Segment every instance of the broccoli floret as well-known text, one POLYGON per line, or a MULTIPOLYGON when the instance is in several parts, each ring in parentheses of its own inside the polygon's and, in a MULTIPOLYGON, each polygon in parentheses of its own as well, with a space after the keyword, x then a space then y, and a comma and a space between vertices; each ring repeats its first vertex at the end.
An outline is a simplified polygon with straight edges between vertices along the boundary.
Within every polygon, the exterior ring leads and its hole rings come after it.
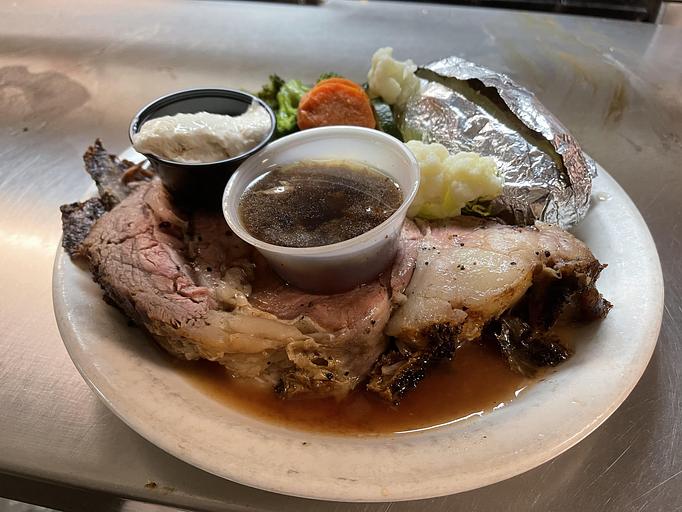
POLYGON ((278 107, 276 113, 277 135, 282 136, 297 130, 297 118, 296 116, 299 103, 302 96, 310 89, 299 80, 289 80, 282 85, 277 94, 277 103, 278 107))
POLYGON ((302 97, 310 88, 302 83, 300 80, 290 80, 286 81, 274 73, 269 78, 269 82, 262 87, 257 96, 264 101, 273 109, 276 119, 276 136, 280 137, 297 130, 296 119, 298 105, 302 97))
POLYGON ((277 95, 285 82, 279 75, 274 74, 269 76, 269 82, 263 86, 261 90, 257 94, 258 97, 269 105, 275 112, 278 108, 277 95))
POLYGON ((328 72, 321 74, 317 81, 318 82, 319 82, 326 79, 338 77, 343 77, 339 74, 334 72, 328 72))

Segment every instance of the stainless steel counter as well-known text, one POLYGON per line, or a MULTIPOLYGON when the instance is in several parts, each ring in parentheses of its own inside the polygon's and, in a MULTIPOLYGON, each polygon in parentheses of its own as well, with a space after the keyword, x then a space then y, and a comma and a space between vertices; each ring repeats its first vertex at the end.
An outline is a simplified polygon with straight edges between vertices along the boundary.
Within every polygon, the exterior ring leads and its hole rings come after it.
POLYGON ((255 3, 130 1, 108 2, 66 0, 59 2, 2 2, 0 15, 0 323, 0 495, 76 510, 118 510, 123 499, 146 501, 202 510, 325 511, 499 510, 522 511, 663 511, 682 510, 682 346, 679 327, 682 316, 682 167, 682 30, 641 24, 426 5, 335 1, 319 7, 255 3), (115 152, 126 148, 128 120, 145 101, 183 87, 210 85, 255 88, 272 72, 311 81, 322 71, 332 70, 362 81, 374 48, 393 45, 399 58, 411 57, 421 64, 453 53, 507 73, 530 88, 568 126, 587 151, 616 178, 641 210, 652 231, 662 259, 666 288, 665 316, 657 350, 640 384, 613 417, 584 441, 555 460, 511 480, 461 495, 409 503, 362 505, 316 502, 270 494, 224 481, 174 459, 143 440, 110 413, 89 390, 69 360, 56 328, 51 305, 51 266, 60 235, 59 204, 78 199, 89 184, 79 157, 97 135, 115 152))

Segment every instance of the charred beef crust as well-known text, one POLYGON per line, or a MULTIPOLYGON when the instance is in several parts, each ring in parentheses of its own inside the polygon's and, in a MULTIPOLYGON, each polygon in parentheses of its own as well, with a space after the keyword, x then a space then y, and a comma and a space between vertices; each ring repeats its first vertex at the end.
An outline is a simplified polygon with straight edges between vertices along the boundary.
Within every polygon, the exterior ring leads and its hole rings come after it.
POLYGON ((96 139, 93 145, 89 147, 83 156, 86 170, 95 182, 103 205, 107 210, 111 209, 130 193, 131 189, 129 185, 134 181, 147 181, 152 177, 152 173, 143 169, 141 166, 126 160, 120 160, 114 155, 109 154, 102 144, 100 139, 96 139))
POLYGON ((596 289, 595 284, 602 270, 606 267, 595 259, 586 263, 567 263, 558 264, 552 260, 550 255, 545 267, 534 277, 533 284, 521 302, 500 318, 487 323, 482 334, 482 341, 496 346, 507 360, 511 369, 527 377, 533 377, 541 367, 555 366, 571 357, 571 351, 564 347, 558 339, 549 332, 560 317, 580 321, 588 321, 605 317, 612 306, 596 289))
POLYGON ((612 306, 595 288, 595 284, 601 272, 606 266, 595 259, 587 263, 572 263, 557 265, 550 260, 544 269, 534 277, 533 284, 520 305, 515 308, 517 314, 530 324, 533 328, 545 331, 551 329, 567 307, 572 306, 572 317, 577 320, 591 320, 605 317, 612 306))
POLYGON ((527 377, 534 377, 540 367, 555 366, 569 358, 572 353, 561 344, 557 338, 549 333, 535 329, 525 322, 511 313, 508 313, 502 317, 487 323, 482 332, 481 342, 497 347, 509 364, 510 369, 527 377))
POLYGON ((319 375, 315 375, 310 372, 292 371, 285 374, 274 387, 275 393, 280 397, 285 399, 308 397, 316 395, 332 395, 335 387, 340 384, 335 381, 336 374, 333 372, 324 368, 320 368, 319 375))
POLYGON ((339 361, 329 355, 323 353, 317 348, 310 350, 302 348, 298 351, 298 355, 304 355, 307 360, 304 367, 295 367, 284 373, 274 388, 275 392, 282 398, 299 398, 314 395, 333 395, 335 390, 347 388, 349 391, 353 387, 347 377, 349 372, 345 370, 345 366, 339 361))
MULTIPOLYGON (((591 287, 580 293, 574 302, 576 309, 576 313, 575 317, 579 320, 590 321, 605 318, 612 307, 611 303, 603 297, 595 287, 591 287)), ((601 267, 604 268, 606 264, 601 267)))
POLYGON ((457 346, 457 337, 461 327, 450 324, 434 324, 426 329, 423 334, 429 342, 429 348, 414 352, 402 351, 395 349, 381 356, 373 368, 367 389, 377 394, 382 398, 396 405, 423 380, 430 368, 439 361, 444 359, 449 360, 454 356, 457 346))
POLYGON ((106 211, 110 210, 124 198, 141 182, 148 181, 154 176, 153 172, 139 164, 134 164, 126 160, 121 161, 114 155, 109 154, 103 146, 100 139, 96 139, 93 145, 88 148, 83 157, 85 169, 96 183, 100 197, 61 206, 63 239, 61 244, 71 257, 81 256, 81 245, 95 223, 106 211))
POLYGON ((91 198, 84 202, 67 204, 60 207, 63 233, 62 246, 66 250, 70 257, 76 257, 81 255, 82 243, 86 238, 95 222, 107 211, 99 198, 91 198))

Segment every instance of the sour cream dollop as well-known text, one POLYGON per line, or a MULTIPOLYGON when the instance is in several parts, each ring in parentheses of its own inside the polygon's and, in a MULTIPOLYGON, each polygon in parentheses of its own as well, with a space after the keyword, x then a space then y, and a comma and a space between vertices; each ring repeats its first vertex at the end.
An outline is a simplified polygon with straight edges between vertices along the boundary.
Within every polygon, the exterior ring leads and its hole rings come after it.
POLYGON ((143 124, 138 133, 133 136, 133 145, 136 151, 146 154, 152 154, 162 159, 185 163, 209 163, 237 156, 248 151, 258 145, 267 135, 271 127, 270 117, 265 109, 257 103, 252 103, 244 114, 233 116, 202 112, 191 114, 178 114, 151 119, 143 124))

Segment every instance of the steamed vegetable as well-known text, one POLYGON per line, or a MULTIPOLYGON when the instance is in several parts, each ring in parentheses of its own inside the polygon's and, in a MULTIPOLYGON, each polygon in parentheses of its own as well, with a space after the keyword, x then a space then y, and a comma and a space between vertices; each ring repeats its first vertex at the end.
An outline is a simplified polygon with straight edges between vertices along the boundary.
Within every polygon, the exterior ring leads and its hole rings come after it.
POLYGON ((298 80, 289 80, 282 86, 277 95, 277 100, 279 107, 278 111, 276 112, 277 130, 279 136, 285 135, 296 130, 297 111, 301 98, 310 89, 298 80))
POLYGON ((492 201, 487 199, 477 199, 467 202, 466 205, 462 208, 461 213, 462 215, 466 215, 482 217, 487 217, 493 215, 492 201))
POLYGON ((316 83, 318 83, 324 80, 331 78, 341 77, 342 76, 337 73, 333 72, 327 72, 321 74, 316 83))
POLYGON ((472 201, 481 202, 492 199, 501 193, 503 181, 497 170, 495 161, 490 157, 483 157, 477 153, 465 152, 450 154, 444 146, 438 143, 426 144, 419 141, 408 141, 407 145, 419 163, 421 171, 421 182, 417 195, 408 212, 408 216, 435 219, 453 217, 461 214, 463 208, 472 208, 472 201))
POLYGON ((291 133, 297 129, 296 120, 297 109, 300 101, 309 88, 299 80, 291 80, 285 81, 277 75, 270 75, 270 81, 260 91, 257 96, 267 103, 274 110, 276 119, 276 135, 279 137, 291 133))
POLYGON ((374 114, 368 97, 362 88, 358 84, 343 78, 330 78, 321 81, 302 98, 298 108, 297 121, 298 127, 302 130, 316 127, 338 125, 348 125, 375 128, 374 114))
POLYGON ((399 129, 394 115, 390 106, 379 98, 374 98, 372 101, 372 105, 374 110, 377 130, 378 129, 383 132, 393 136, 399 140, 404 141, 402 134, 399 129))
POLYGON ((410 97, 420 90, 420 82, 415 73, 417 66, 410 60, 401 62, 392 58, 393 48, 387 47, 378 49, 372 57, 371 67, 368 73, 369 92, 371 96, 380 96, 387 104, 399 107, 404 106, 410 97))
POLYGON ((339 76, 331 77, 319 80, 314 87, 316 88, 323 85, 332 84, 336 84, 345 85, 364 93, 364 89, 360 85, 353 81, 339 76))
POLYGON ((277 94, 285 82, 282 78, 275 74, 269 75, 269 82, 263 86, 261 90, 257 94, 257 96, 271 107, 275 111, 279 108, 277 100, 277 94))

